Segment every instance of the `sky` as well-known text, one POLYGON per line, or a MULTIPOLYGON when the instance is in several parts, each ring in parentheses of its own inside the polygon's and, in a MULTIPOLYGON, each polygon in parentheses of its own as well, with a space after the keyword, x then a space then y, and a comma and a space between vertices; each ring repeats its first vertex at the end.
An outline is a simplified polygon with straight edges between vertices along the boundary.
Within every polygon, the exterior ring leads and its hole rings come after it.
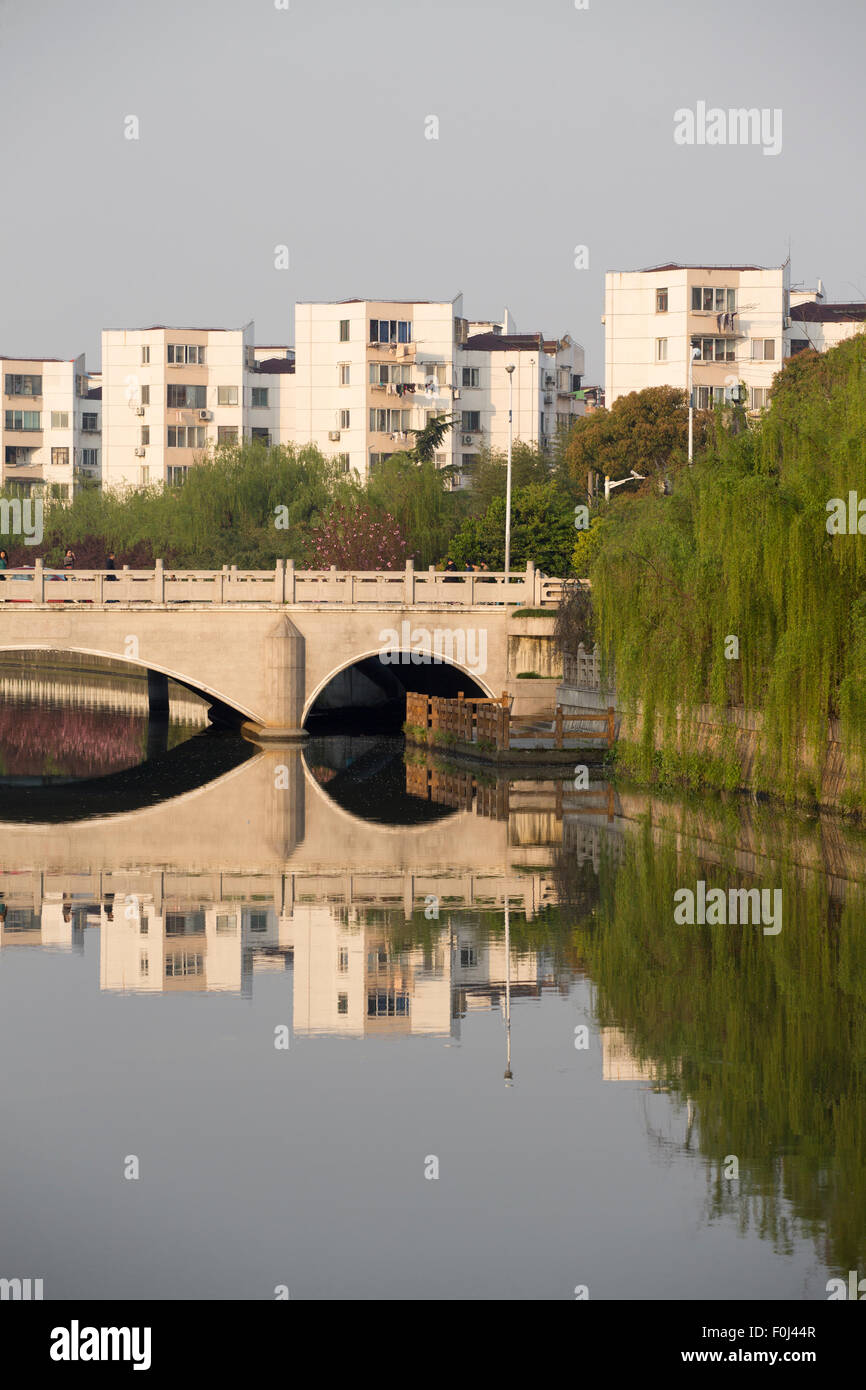
POLYGON ((0 0, 0 113, 5 175, 0 220, 0 355, 69 358, 85 350, 89 369, 98 369, 101 329, 151 325, 235 327, 254 319, 257 343, 292 343, 294 302, 368 297, 449 300, 462 292, 468 319, 499 318, 506 304, 523 332, 569 333, 586 347, 586 383, 604 381, 603 273, 668 262, 781 264, 790 252, 793 284, 823 280, 828 298, 866 300, 862 142, 866 119, 863 61, 866 12, 861 0, 726 0, 577 0, 416 0, 145 0, 0 0), (674 112, 710 107, 781 110, 782 150, 767 156, 760 145, 677 145, 674 112))

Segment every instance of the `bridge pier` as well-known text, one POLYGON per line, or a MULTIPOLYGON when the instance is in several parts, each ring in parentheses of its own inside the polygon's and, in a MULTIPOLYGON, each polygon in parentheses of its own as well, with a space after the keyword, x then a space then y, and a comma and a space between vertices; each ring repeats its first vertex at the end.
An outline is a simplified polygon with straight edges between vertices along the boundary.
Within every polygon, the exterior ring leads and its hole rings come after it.
POLYGON ((283 616, 268 632, 263 642, 264 646, 266 722, 245 721, 241 729, 258 741, 272 741, 288 742, 306 739, 308 735, 302 726, 305 698, 306 662, 304 637, 288 616, 283 616))
POLYGON ((168 685, 168 679, 164 674, 148 669, 147 674, 147 683, 149 710, 150 718, 158 717, 167 719, 170 711, 168 685))

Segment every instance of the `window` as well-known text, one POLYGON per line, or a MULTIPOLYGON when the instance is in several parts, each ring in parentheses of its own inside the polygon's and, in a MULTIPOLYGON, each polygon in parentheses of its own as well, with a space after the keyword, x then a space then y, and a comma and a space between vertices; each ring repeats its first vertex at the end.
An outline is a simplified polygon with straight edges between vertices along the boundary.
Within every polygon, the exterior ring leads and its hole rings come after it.
POLYGON ((268 916, 267 911, 251 911, 249 917, 249 928, 251 932, 263 933, 267 931, 268 923, 268 916))
POLYGON ((347 474, 350 470, 350 456, 348 452, 335 455, 335 461, 338 465, 341 471, 347 474))
POLYGON ((693 345, 699 349, 700 356, 698 360, 709 362, 732 362, 736 360, 736 351, 734 341, 722 338, 703 338, 694 340, 693 345))
POLYGON ((412 339, 412 325, 410 321, 387 320, 370 319, 370 342, 387 344, 394 343, 410 343, 412 339))
POLYGON ((216 933, 219 935, 235 935, 237 927, 237 919, 236 915, 222 914, 218 914, 216 918, 216 933))
POLYGON ((142 385, 140 389, 140 399, 142 405, 150 405, 150 389, 149 385, 142 385))
POLYGON ((668 288, 658 288, 656 291, 656 313, 666 313, 668 310, 668 288))
POLYGON ((475 433, 480 432, 480 411, 462 411, 462 431, 466 433, 475 433))
POLYGON ((394 455, 390 453, 372 452, 369 457, 369 466, 371 471, 394 455))
POLYGON ((348 995, 345 993, 339 993, 337 997, 337 1010, 339 1015, 346 1015, 348 1012, 348 995))
POLYGON ((149 961, 147 952, 140 952, 140 975, 146 977, 148 976, 149 970, 149 961))
POLYGON ((235 385, 218 386, 218 406, 238 406, 238 387, 235 385))
POLYGON ((460 947, 460 968, 465 969, 475 967, 478 963, 477 950, 475 946, 460 947))
POLYGON ((367 1017, 408 1017, 410 1010, 409 992, 392 989, 387 990, 373 990, 368 992, 367 1011, 367 1017))
POLYGON ((140 444, 147 447, 150 443, 150 428, 147 424, 141 427, 140 436, 140 444))
POLYGON ((344 319, 339 322, 339 340, 343 342, 349 341, 350 331, 350 321, 344 319))
POLYGON ((369 366, 369 380, 371 385, 404 384, 411 384, 412 369, 410 364, 371 362, 369 366))
POLYGON ((145 486, 149 484, 150 478, 150 469, 148 465, 141 465, 139 471, 139 484, 145 486))
POLYGON ((41 431, 41 412, 35 411, 7 410, 5 414, 5 429, 12 431, 41 431))
MULTIPOLYGON (((461 465, 464 470, 471 470, 478 462, 480 456, 477 454, 462 454, 461 465)), ((446 461, 443 455, 443 466, 446 461)))
POLYGON ((266 427, 257 427, 253 426, 251 430, 251 437, 253 441, 258 441, 269 448, 271 444, 271 431, 266 427))
POLYGON ((725 401, 725 387, 695 387, 695 408, 699 410, 708 410, 713 409, 714 405, 725 401))
POLYGON ((350 385, 350 364, 346 363, 341 363, 338 367, 338 378, 340 386, 346 386, 350 385))
POLYGON ((750 390, 750 409, 755 410, 765 409, 769 404, 770 389, 765 387, 764 388, 752 387, 750 390))
POLYGON ((692 311, 709 312, 736 312, 736 290, 729 288, 705 287, 693 286, 691 293, 691 305, 692 311))
POLYGON ((99 450, 94 448, 84 448, 82 451, 82 465, 86 468, 97 468, 99 461, 99 450))
POLYGON ((205 385, 197 386, 178 384, 168 384, 167 389, 167 407, 178 409, 189 409, 206 408, 206 389, 205 385))
POLYGON ((91 433, 98 432, 99 426, 97 413, 86 412, 82 414, 82 431, 91 433))
POLYGON ((268 408, 268 388, 259 388, 253 387, 251 394, 251 407, 255 409, 261 409, 268 408))
POLYGON ((477 388, 480 384, 480 369, 475 367, 464 367, 462 370, 462 387, 477 388))
POLYGON ((141 349, 141 364, 146 365, 150 363, 150 345, 143 345, 141 349))
POLYGON ((810 344, 808 339, 792 339, 790 342, 790 352, 792 356, 808 349, 810 344))
POLYGON ((217 435, 217 440, 218 444, 230 444, 237 443, 238 437, 238 430, 237 426, 218 426, 217 435))
POLYGON ((68 466, 69 460, 69 450, 67 447, 51 448, 51 460, 52 466, 68 466))
POLYGON ((203 346, 183 344, 169 344, 167 350, 167 360, 169 364, 200 365, 205 364, 205 350, 203 346))
POLYGON ((656 341, 656 361, 665 363, 668 359, 668 338, 658 338, 656 341))
POLYGON ((386 409, 371 408, 369 414, 369 427, 371 432, 399 433, 408 431, 410 410, 386 409))
POLYGON ((186 951, 180 951, 166 957, 165 966, 165 977, 180 977, 200 975, 204 973, 204 959, 202 953, 186 951))
POLYGON ((186 427, 182 426, 174 427, 169 426, 168 431, 168 448, 204 448, 206 444, 206 431, 204 427, 186 427))
MULTIPOLYGON (((169 466, 167 470, 167 478, 169 485, 182 485, 186 480, 189 470, 188 466, 169 466)), ((147 472, 147 469, 143 469, 142 472, 147 472)))
POLYGON ((340 429, 342 430, 350 428, 350 411, 347 409, 340 409, 340 429))
POLYGON ((775 339, 753 339, 751 344, 752 350, 752 360, 775 360, 775 339))
POLYGON ((344 973, 348 971, 349 961, 349 955, 348 948, 340 948, 338 952, 338 970, 340 973, 344 973))
POLYGON ((35 375, 6 374, 5 383, 5 391, 7 395, 32 396, 40 397, 42 393, 42 375, 35 375))
POLYGON ((51 411, 51 429, 68 429, 69 425, 69 412, 51 411))

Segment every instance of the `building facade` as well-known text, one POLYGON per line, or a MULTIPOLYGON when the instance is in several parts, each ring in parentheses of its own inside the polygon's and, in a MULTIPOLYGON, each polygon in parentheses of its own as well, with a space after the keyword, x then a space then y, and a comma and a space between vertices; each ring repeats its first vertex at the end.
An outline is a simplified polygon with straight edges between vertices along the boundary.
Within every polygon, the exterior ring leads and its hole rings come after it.
POLYGON ((734 387, 746 387, 746 407, 755 414, 767 406, 773 378, 792 354, 811 346, 823 351, 862 329, 866 314, 866 305, 825 305, 821 281, 815 290, 791 287, 789 263, 770 268, 753 265, 707 266, 666 264, 637 271, 607 273, 605 286, 606 402, 609 407, 622 395, 664 384, 688 390, 690 353, 695 352, 692 367, 695 408, 704 409, 731 397, 734 387))
POLYGON ((98 393, 98 377, 88 377, 84 353, 72 360, 0 358, 0 377, 3 393, 3 410, 0 416, 0 460, 2 464, 2 485, 27 495, 47 492, 57 497, 68 497, 86 480, 99 481, 101 461, 101 403, 98 393))

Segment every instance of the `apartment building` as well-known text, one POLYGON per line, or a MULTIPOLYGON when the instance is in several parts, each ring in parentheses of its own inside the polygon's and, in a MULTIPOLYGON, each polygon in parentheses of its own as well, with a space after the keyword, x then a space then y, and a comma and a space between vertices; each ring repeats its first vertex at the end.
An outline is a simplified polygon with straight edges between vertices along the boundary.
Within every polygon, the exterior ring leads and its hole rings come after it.
POLYGON ((462 295, 449 302, 356 300, 296 305, 295 317, 295 439, 312 442, 363 477, 390 455, 413 447, 414 434, 435 416, 457 417, 436 455, 437 464, 454 468, 456 483, 484 446, 505 451, 508 439, 509 367, 513 368, 513 438, 547 448, 584 408, 577 396, 583 371, 583 349, 568 336, 552 340, 539 333, 519 335, 507 310, 502 321, 469 321, 464 317, 462 295))
POLYGON ((791 286, 789 262, 776 268, 751 265, 709 266, 666 264, 638 271, 607 273, 605 289, 606 381, 605 394, 608 406, 624 394, 662 384, 687 389, 690 352, 696 351, 693 367, 694 405, 702 410, 731 395, 731 390, 741 384, 748 389, 747 408, 756 413, 767 405, 773 378, 791 355, 810 346, 822 351, 862 330, 866 317, 866 304, 825 304, 822 282, 813 290, 791 286))
POLYGON ((638 271, 608 273, 605 278, 606 402, 610 407, 620 396, 654 386, 669 385, 687 389, 690 352, 694 349, 693 379, 696 408, 706 409, 742 382, 749 390, 749 408, 760 409, 765 405, 774 374, 781 368, 788 352, 787 330, 790 313, 789 264, 770 269, 753 265, 688 266, 671 263, 638 271))
POLYGON ((510 330, 507 312, 502 324, 486 326, 479 333, 471 333, 460 346, 457 359, 458 463, 463 469, 474 462, 481 446, 503 452, 507 449, 509 400, 513 400, 512 438, 549 451, 560 433, 569 429, 576 418, 584 413, 585 402, 580 395, 584 366, 584 351, 567 333, 560 339, 546 339, 541 333, 523 334, 510 330))
POLYGON ((0 416, 0 456, 3 487, 12 485, 25 495, 48 492, 59 497, 69 497, 85 479, 99 480, 101 455, 101 405, 96 377, 88 376, 84 353, 71 360, 0 357, 0 376, 3 392, 3 410, 0 416))
POLYGON ((109 486, 183 482, 190 467, 203 458, 207 450, 222 444, 258 439, 269 445, 293 438, 294 364, 287 347, 260 349, 257 357, 252 322, 238 329, 152 327, 143 329, 106 330, 102 336, 103 444, 103 482, 109 486))

